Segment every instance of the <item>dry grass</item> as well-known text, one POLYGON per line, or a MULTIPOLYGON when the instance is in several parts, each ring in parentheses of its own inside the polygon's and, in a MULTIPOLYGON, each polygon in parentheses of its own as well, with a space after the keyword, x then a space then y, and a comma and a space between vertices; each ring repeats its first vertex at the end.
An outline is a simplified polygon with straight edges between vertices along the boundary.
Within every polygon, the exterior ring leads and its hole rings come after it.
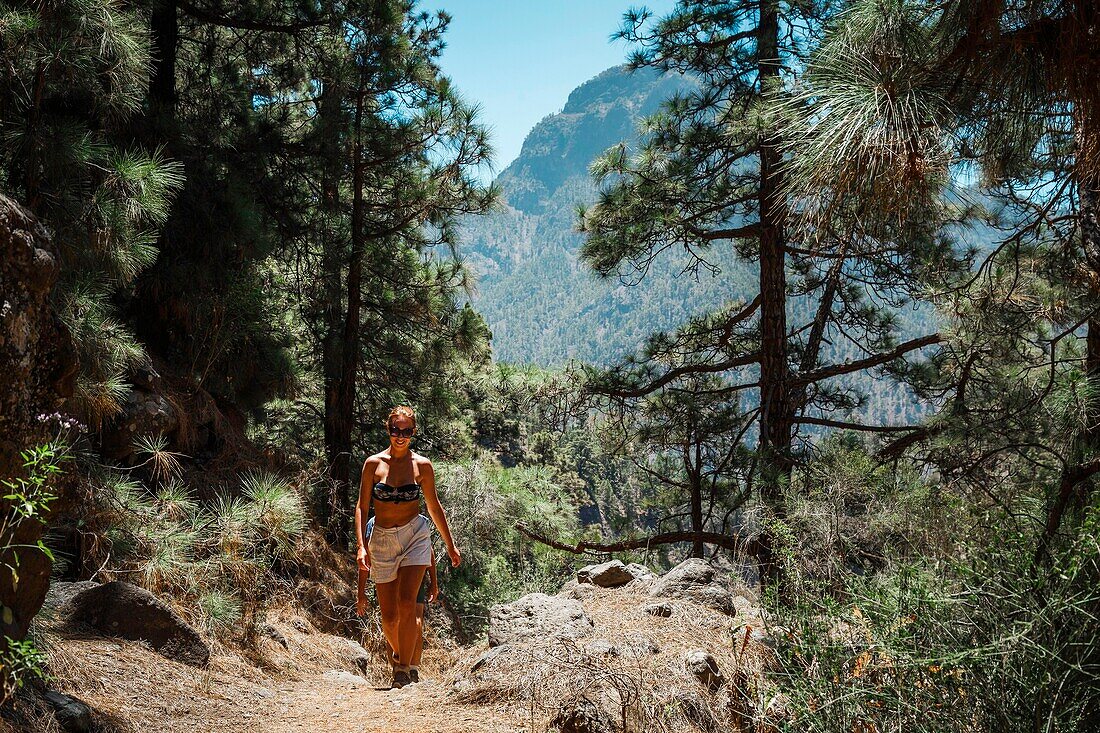
POLYGON ((578 641, 541 640, 518 645, 483 662, 475 672, 471 669, 487 648, 468 650, 447 677, 460 701, 504 708, 525 705, 531 730, 542 730, 559 711, 586 699, 619 718, 617 725, 624 731, 748 731, 750 723, 760 723, 767 716, 770 696, 761 671, 773 661, 770 649, 752 638, 752 630, 763 627, 759 616, 730 617, 687 600, 667 600, 673 611, 670 618, 653 617, 642 608, 655 600, 642 587, 615 589, 580 586, 580 598, 595 627, 593 633, 578 641), (707 690, 684 665, 687 652, 702 648, 713 655, 728 684, 713 692, 707 690))

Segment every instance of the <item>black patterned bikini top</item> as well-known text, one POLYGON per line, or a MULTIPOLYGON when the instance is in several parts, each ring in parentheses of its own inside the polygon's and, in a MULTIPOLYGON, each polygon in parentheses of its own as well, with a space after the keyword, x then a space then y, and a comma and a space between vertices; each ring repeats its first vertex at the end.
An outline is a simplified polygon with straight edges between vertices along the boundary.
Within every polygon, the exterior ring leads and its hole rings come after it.
POLYGON ((375 500, 394 503, 412 501, 416 501, 420 498, 421 492, 421 486, 417 483, 410 483, 397 487, 393 487, 381 481, 375 483, 372 495, 375 500))

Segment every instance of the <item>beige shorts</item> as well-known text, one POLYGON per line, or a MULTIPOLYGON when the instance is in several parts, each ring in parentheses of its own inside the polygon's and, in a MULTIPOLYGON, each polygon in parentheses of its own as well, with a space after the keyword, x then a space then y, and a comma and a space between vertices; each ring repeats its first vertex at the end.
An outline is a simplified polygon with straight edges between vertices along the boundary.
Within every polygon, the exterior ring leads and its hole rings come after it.
POLYGON ((411 521, 398 527, 386 528, 375 525, 369 539, 368 546, 371 564, 369 578, 377 584, 392 582, 396 579, 399 566, 427 566, 431 564, 431 526, 429 520, 421 514, 411 521))

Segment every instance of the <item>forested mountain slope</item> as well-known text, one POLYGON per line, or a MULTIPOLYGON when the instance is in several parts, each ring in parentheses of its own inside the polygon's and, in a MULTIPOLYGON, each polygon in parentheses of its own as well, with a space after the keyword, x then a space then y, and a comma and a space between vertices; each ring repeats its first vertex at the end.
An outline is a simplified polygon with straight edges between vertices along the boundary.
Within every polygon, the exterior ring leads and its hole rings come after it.
POLYGON ((574 90, 561 112, 544 118, 527 136, 520 155, 497 178, 506 204, 497 214, 467 219, 460 253, 469 260, 478 278, 475 304, 492 328, 496 359, 556 366, 571 358, 604 364, 635 349, 653 329, 673 327, 700 309, 717 306, 745 291, 741 285, 752 273, 726 253, 715 252, 714 262, 721 270, 682 277, 683 262, 673 255, 654 265, 657 276, 636 287, 615 281, 601 281, 576 259, 582 236, 574 231, 577 205, 593 202, 596 192, 587 170, 592 159, 612 145, 635 139, 635 126, 641 118, 658 110, 660 103, 691 83, 676 75, 660 77, 649 71, 630 72, 624 67, 613 67, 574 90))
MULTIPOLYGON (((714 270, 685 271, 686 254, 669 250, 653 262, 643 282, 599 278, 581 263, 577 254, 584 236, 575 231, 578 205, 592 204, 598 194, 587 169, 593 158, 613 145, 637 141, 637 124, 677 91, 691 89, 692 81, 676 74, 659 76, 647 68, 632 73, 622 66, 611 68, 575 89, 560 113, 547 116, 530 131, 519 156, 497 178, 505 203, 502 210, 490 215, 466 218, 460 251, 475 271, 477 286, 474 305, 491 327, 496 360, 556 367, 569 359, 601 364, 613 363, 639 348, 653 331, 676 328, 693 315, 752 296, 757 276, 755 263, 737 259, 728 243, 718 242, 707 257, 714 270)), ((859 385, 868 398, 861 412, 909 420, 921 412, 908 393, 888 380, 864 381, 859 385)), ((930 307, 911 307, 897 314, 906 334, 918 335, 926 329, 935 330, 930 307)), ((827 349, 841 358, 854 357, 854 347, 842 340, 827 349)), ((792 309, 805 311, 811 304, 795 301, 792 309)), ((980 232, 962 238, 979 241, 984 237, 980 232)))

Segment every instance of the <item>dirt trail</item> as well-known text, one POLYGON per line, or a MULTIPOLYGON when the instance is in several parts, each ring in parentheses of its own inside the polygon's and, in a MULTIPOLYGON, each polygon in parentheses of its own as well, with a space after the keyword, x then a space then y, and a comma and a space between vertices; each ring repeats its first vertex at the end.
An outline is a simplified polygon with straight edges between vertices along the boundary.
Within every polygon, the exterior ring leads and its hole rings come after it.
POLYGON ((527 730, 521 722, 497 717, 486 708, 458 705, 448 699, 439 683, 429 682, 409 686, 400 690, 384 690, 362 685, 351 685, 324 677, 297 683, 281 693, 279 698, 267 707, 271 725, 261 729, 273 733, 298 733, 306 731, 349 733, 353 731, 385 731, 389 733, 516 733, 527 730))
POLYGON ((337 654, 347 641, 323 634, 291 635, 289 654, 265 656, 260 666, 224 649, 215 654, 208 669, 200 670, 162 658, 143 643, 84 636, 69 636, 57 639, 51 647, 55 689, 79 698, 91 706, 103 729, 122 732, 195 733, 237 733, 243 731, 269 733, 478 733, 518 733, 529 729, 524 720, 486 706, 461 705, 448 696, 443 682, 429 679, 399 690, 381 689, 382 666, 370 680, 353 673, 337 654))

